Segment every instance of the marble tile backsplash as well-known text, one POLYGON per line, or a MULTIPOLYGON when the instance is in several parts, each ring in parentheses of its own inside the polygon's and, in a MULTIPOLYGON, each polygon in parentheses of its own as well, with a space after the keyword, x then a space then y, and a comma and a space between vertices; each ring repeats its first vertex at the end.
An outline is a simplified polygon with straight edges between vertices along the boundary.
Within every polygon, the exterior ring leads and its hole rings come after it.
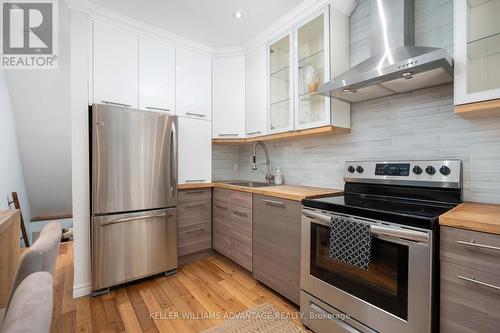
MULTIPOLYGON (((453 114, 453 85, 445 85, 407 93, 351 104, 351 134, 333 135, 287 141, 267 143, 274 172, 280 166, 286 184, 339 188, 343 188, 343 169, 345 160, 383 159, 432 159, 455 158, 462 159, 464 166, 464 199, 470 201, 500 203, 500 117, 490 118, 467 119, 453 114)), ((415 40, 417 45, 442 47, 453 53, 453 0, 415 0, 415 40)), ((213 179, 244 179, 263 180, 266 170, 263 152, 258 150, 258 171, 252 171, 250 161, 251 145, 225 146, 213 145, 213 179)), ((350 22, 351 40, 351 64, 355 65, 370 55, 369 0, 358 0, 359 5, 352 14, 350 22)))

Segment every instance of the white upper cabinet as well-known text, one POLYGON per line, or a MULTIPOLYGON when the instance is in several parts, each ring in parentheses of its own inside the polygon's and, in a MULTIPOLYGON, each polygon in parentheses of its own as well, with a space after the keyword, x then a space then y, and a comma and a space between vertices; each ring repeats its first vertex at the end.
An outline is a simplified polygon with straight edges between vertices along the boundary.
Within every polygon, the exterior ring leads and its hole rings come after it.
POLYGON ((134 108, 138 108, 138 33, 134 32, 105 23, 94 21, 93 26, 93 99, 94 103, 107 103, 126 106, 134 108))
POLYGON ((308 128, 330 125, 331 121, 330 116, 330 99, 315 93, 320 85, 330 80, 330 60, 329 7, 326 8, 317 13, 295 26, 293 35, 295 50, 294 48, 295 59, 294 63, 295 121, 295 129, 298 130, 308 128))
POLYGON ((197 53, 183 49, 177 48, 176 61, 176 111, 177 115, 187 117, 210 120, 211 119, 212 93, 212 66, 210 57, 197 53))
POLYGON ((290 131, 294 129, 293 103, 293 53, 292 32, 290 31, 276 38, 268 43, 267 51, 268 57, 268 117, 269 133, 276 133, 290 131))
POLYGON ((180 184, 193 183, 207 183, 211 182, 211 168, 212 162, 211 155, 212 151, 211 142, 211 123, 210 121, 180 117, 178 119, 178 153, 179 157, 178 166, 178 176, 180 184))
POLYGON ((266 68, 267 64, 266 59, 266 46, 262 44, 246 55, 245 60, 246 90, 246 94, 245 98, 246 102, 246 137, 258 136, 267 134, 267 91, 267 85, 263 84, 263 80, 266 76, 266 68))
POLYGON ((245 138, 245 56, 231 56, 229 57, 214 58, 212 63, 213 71, 213 138, 218 139, 224 139, 245 138))
POLYGON ((499 17, 500 9, 500 0, 479 1, 465 0, 455 0, 455 41, 454 45, 455 53, 455 105, 485 101, 500 98, 500 21, 499 17))
POLYGON ((164 111, 175 115, 175 48, 167 43, 148 37, 140 36, 139 39, 139 108, 144 110, 157 111, 164 111))
POLYGON ((349 16, 332 5, 328 5, 296 24, 288 31, 270 41, 267 48, 268 68, 268 122, 269 134, 327 126, 350 128, 350 104, 316 94, 319 86, 329 81, 333 75, 338 75, 349 68, 349 16))

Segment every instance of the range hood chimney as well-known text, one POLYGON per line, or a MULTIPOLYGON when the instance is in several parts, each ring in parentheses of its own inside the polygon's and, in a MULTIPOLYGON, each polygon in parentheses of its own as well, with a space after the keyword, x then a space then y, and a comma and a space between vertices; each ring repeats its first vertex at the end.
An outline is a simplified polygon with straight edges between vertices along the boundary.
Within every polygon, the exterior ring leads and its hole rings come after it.
POLYGON ((371 57, 344 73, 319 87, 318 93, 325 96, 333 97, 350 102, 357 102, 390 95, 453 82, 453 61, 450 55, 443 49, 438 48, 414 46, 414 0, 371 0, 371 57))

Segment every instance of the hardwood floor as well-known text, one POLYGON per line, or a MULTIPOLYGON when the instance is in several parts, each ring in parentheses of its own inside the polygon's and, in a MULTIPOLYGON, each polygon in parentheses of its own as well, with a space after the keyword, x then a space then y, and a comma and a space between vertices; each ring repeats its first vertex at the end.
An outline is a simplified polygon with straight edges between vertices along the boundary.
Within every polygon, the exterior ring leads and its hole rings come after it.
POLYGON ((194 332, 199 332, 219 324, 225 320, 224 316, 233 313, 238 313, 266 302, 273 304, 278 310, 291 316, 299 324, 297 307, 252 278, 251 274, 223 256, 215 255, 195 262, 180 266, 177 274, 169 277, 159 277, 114 290, 108 294, 97 297, 83 297, 72 300, 73 270, 73 250, 72 243, 63 243, 61 246, 54 275, 54 306, 52 332, 194 332))

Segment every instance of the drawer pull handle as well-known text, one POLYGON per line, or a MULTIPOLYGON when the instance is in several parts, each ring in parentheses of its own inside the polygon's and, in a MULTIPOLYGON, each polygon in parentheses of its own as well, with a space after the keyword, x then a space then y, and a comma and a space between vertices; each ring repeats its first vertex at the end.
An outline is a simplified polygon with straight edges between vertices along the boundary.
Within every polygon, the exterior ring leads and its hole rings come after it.
POLYGON ((205 179, 190 179, 186 180, 186 183, 201 183, 205 182, 205 179))
POLYGON ((462 245, 476 247, 492 250, 495 250, 500 251, 500 247, 493 246, 476 243, 474 240, 471 240, 470 242, 458 240, 457 243, 462 245))
POLYGON ((500 287, 498 286, 487 283, 477 280, 474 277, 470 278, 462 276, 456 276, 460 279, 465 281, 470 282, 483 286, 491 288, 500 291, 500 287))
POLYGON ((102 103, 105 104, 117 106, 120 106, 129 108, 132 106, 129 104, 127 104, 115 102, 112 101, 102 100, 102 103))
POLYGON ((222 133, 217 135, 220 137, 233 137, 238 136, 238 134, 228 133, 222 133))
POLYGON ((186 111, 186 115, 194 116, 202 118, 205 118, 206 116, 207 115, 197 113, 187 112, 186 111))
POLYGON ((261 134, 261 131, 256 131, 254 132, 246 133, 246 135, 252 135, 261 134))
POLYGON ((199 190, 195 191, 189 191, 183 192, 187 195, 198 194, 204 193, 204 191, 202 190, 199 190))
POLYGON ((249 215, 245 212, 240 211, 236 210, 231 211, 234 212, 232 213, 238 216, 245 217, 246 217, 249 215))
POLYGON ((202 207, 206 205, 204 204, 196 204, 192 205, 186 206, 186 208, 193 208, 202 207))
POLYGON ((151 110, 158 111, 171 112, 171 110, 166 108, 153 107, 151 106, 146 106, 146 109, 151 110))
POLYGON ((189 230, 191 231, 186 231, 185 234, 189 234, 201 231, 203 231, 206 229, 204 228, 197 228, 199 229, 189 230))
POLYGON ((285 207, 285 204, 282 202, 270 200, 264 199, 261 200, 268 205, 281 207, 285 207))
POLYGON ((216 206, 215 204, 216 208, 227 210, 227 207, 225 206, 220 205, 216 204, 216 206))

